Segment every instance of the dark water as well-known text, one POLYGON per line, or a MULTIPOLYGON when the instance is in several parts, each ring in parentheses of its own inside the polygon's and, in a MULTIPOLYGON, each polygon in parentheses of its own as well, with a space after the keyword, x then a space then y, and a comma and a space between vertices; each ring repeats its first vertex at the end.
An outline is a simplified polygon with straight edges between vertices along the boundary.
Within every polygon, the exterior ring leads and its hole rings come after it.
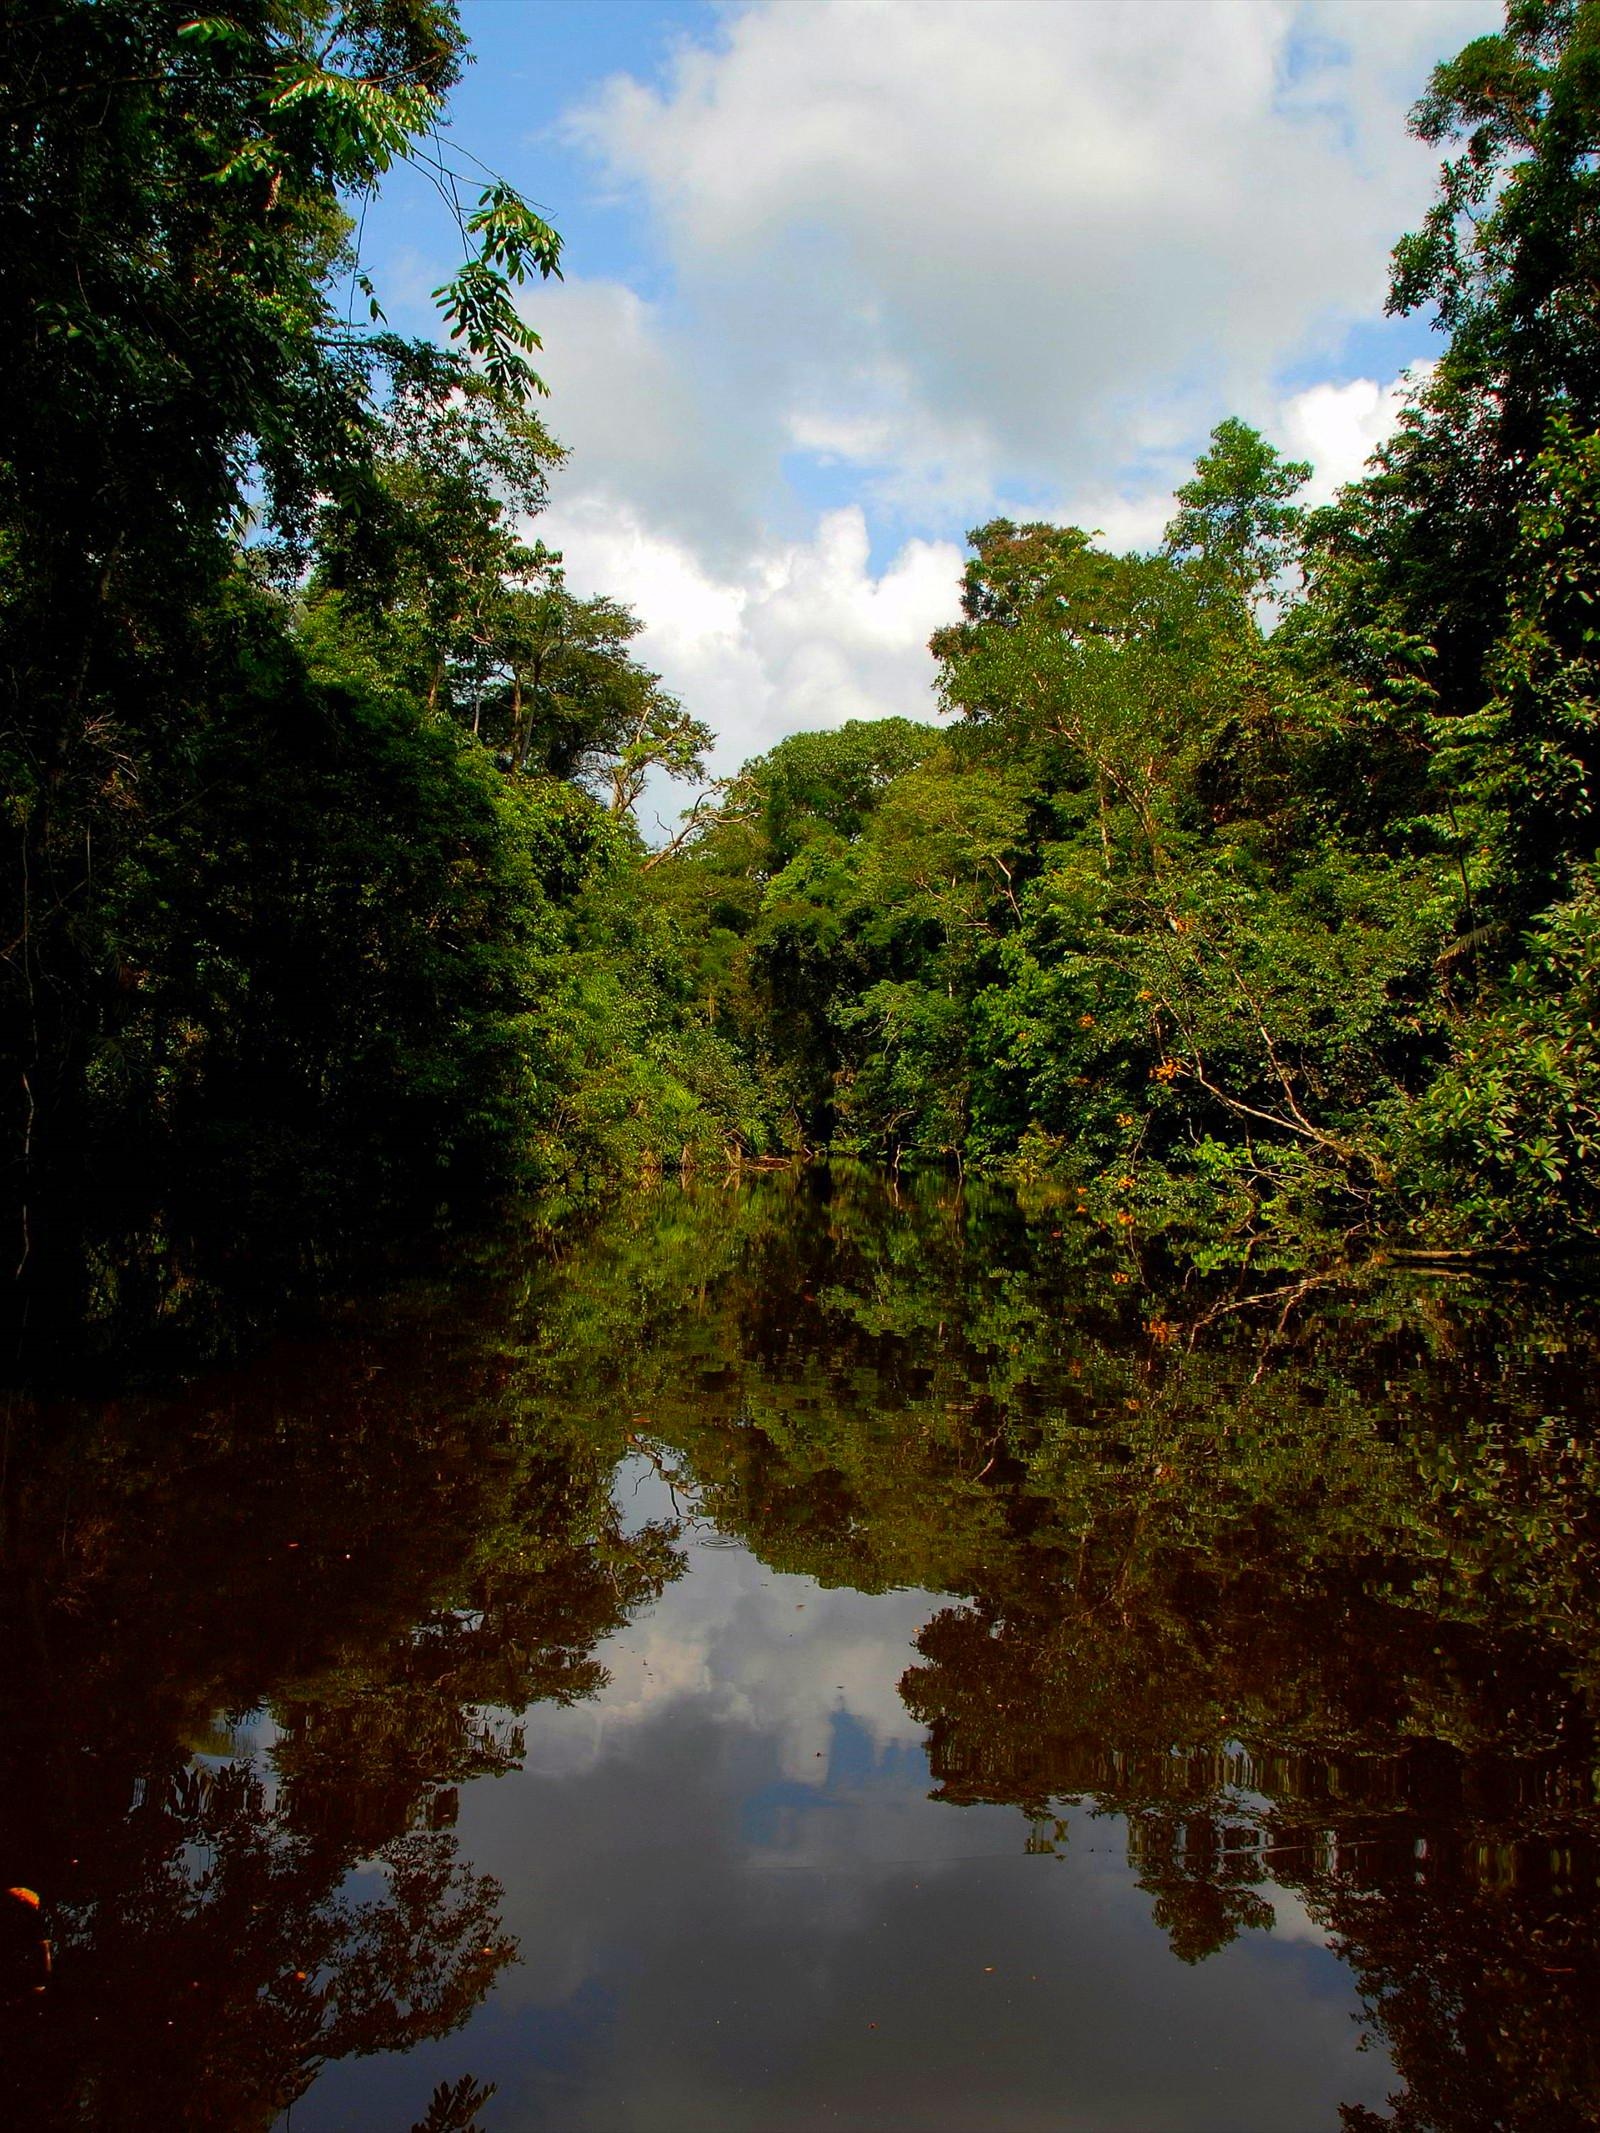
POLYGON ((41 1899, 1 1898, 0 2121, 21 2126, 409 2133, 440 2088, 433 2133, 868 2133, 1369 2133, 1375 2126, 1471 2133, 1600 2125, 1597 1689, 1600 1685, 1600 1335, 1581 1300, 1391 1267, 1312 1285, 1290 1273, 1162 1287, 1147 1264, 1045 1209, 843 1173, 638 1196, 559 1254, 502 1235, 434 1279, 335 1309, 331 1326, 173 1394, 9 1411, 3 1447, 0 1879, 41 1899))

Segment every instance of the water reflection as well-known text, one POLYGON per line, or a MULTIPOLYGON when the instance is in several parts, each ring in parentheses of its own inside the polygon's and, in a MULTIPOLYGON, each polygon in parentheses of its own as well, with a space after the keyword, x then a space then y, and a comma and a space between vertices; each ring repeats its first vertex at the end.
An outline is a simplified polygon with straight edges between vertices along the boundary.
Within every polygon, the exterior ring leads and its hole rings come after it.
MULTIPOLYGON (((991 1805, 958 1815, 931 1802, 921 1729, 894 1691, 910 1640, 939 1602, 927 1593, 832 1590, 799 1573, 770 1574, 752 1555, 700 1544, 687 1532, 690 1573, 608 1650, 613 1680, 590 1708, 540 1714, 529 1724, 529 1778, 464 1801, 462 1838, 502 1874, 524 1961, 496 1995, 503 2026, 471 2033, 480 2070, 498 2080, 507 2126, 598 2128, 854 2128, 1235 2127, 1259 2132, 1334 2121, 1343 2095, 1383 2096, 1383 2065, 1360 2060, 1339 1965, 1314 1940, 1180 1975, 1128 1874, 1114 1828, 1081 1824, 1061 1861, 1029 1853, 1015 1810, 991 1805)), ((308 2101, 315 2132, 358 2125, 371 2100, 347 2067, 308 2101)))
POLYGON ((432 1299, 415 1299, 409 1322, 276 1356, 259 1370, 207 1383, 182 1399, 81 1412, 11 1410, 4 1532, 4 1709, 0 1737, 0 1881, 39 1894, 34 1933, 52 1944, 43 1990, 20 1947, 8 1978, 0 2062, 12 2123, 41 2127, 268 2127, 331 2060, 403 2048, 457 2028, 515 1952, 497 1880, 474 1864, 453 1830, 462 1785, 518 1766, 524 1705, 587 1696, 603 1678, 592 1649, 678 1569, 666 1535, 652 1528, 621 1541, 600 1454, 522 1437, 504 1407, 505 1364, 482 1327, 451 1327, 432 1299))
POLYGON ((0 1751, 0 1880, 39 1891, 55 1967, 38 1992, 36 1930, 24 1931, 0 2039, 9 2100, 39 2126, 267 2125, 292 2101, 295 2133, 408 2127, 441 2081, 495 2081, 485 2129, 1045 2128, 1473 2133, 1600 2124, 1595 1690, 1600 1667, 1594 1321, 1575 1303, 1391 1269, 1315 1286, 1287 1273, 1242 1289, 1179 1287, 1059 1211, 844 1174, 632 1200, 557 1257, 502 1237, 455 1277, 171 1401, 13 1415, 5 1492, 6 1732, 0 1751))

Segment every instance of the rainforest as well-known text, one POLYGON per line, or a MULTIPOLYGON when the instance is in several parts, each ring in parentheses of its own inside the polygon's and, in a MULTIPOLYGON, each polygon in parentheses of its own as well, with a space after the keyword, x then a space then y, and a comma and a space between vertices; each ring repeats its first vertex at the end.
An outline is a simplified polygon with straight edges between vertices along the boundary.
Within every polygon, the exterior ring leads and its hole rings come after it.
POLYGON ((1155 552, 1115 555, 1080 528, 996 519, 974 530, 961 600, 935 638, 938 715, 797 734, 712 786, 666 846, 646 847, 632 812, 652 769, 693 777, 713 736, 634 655, 626 596, 577 598, 536 525, 564 454, 545 424, 522 289, 559 270, 560 238, 498 180, 469 213, 442 346, 392 336, 354 250, 350 207, 395 158, 433 153, 426 127, 461 65, 461 29, 443 6, 261 10, 213 20, 118 4, 24 8, 12 24, 4 187, 11 390, 4 419, 4 1107, 12 1265, 74 1228, 91 1178, 148 1198, 372 1204, 825 1150, 1059 1181, 1099 1218, 1216 1237, 1357 1231, 1437 1248, 1573 1249, 1594 1236, 1596 423, 1594 16, 1588 8, 1529 4, 1437 71, 1412 123, 1445 153, 1434 208, 1395 248, 1390 306, 1437 315, 1442 347, 1365 476, 1317 511, 1295 501, 1309 474, 1236 417, 1219 421, 1155 552))
POLYGON ((1416 85, 1410 141, 1436 168, 1418 226, 1392 232, 1386 316, 1433 332, 1362 472, 1333 490, 1245 416, 1216 408, 1157 535, 1135 546, 1014 506, 969 531, 919 712, 800 721, 736 768, 639 612, 546 531, 573 470, 552 372, 569 242, 447 125, 486 10, 450 0, 14 0, 0 47, 0 1267, 7 1293, 0 1487, 0 2086, 27 2125, 635 2133, 1073 2127, 1505 2133, 1600 2126, 1590 2015, 1599 1976, 1593 1262, 1600 1223, 1600 0, 1519 0, 1416 85), (368 210, 401 175, 432 188, 454 262, 416 333, 364 247, 368 210))

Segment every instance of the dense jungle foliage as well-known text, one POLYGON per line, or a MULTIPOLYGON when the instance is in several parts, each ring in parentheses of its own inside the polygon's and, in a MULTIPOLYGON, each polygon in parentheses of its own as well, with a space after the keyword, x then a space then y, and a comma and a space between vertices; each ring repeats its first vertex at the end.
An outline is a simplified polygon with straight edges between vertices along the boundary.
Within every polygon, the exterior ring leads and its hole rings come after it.
POLYGON ((1365 478, 1317 512, 1296 502, 1309 474, 1236 419, 1219 424, 1156 554, 1109 555, 1080 529, 997 520, 974 531, 959 618, 933 638, 945 727, 890 721, 788 739, 734 780, 717 813, 657 877, 690 940, 706 1015, 762 1068, 790 1143, 1064 1175, 1115 1217, 1234 1229, 1376 1222, 1442 1243, 1545 1245, 1593 1235, 1600 1216, 1595 598, 1600 586, 1600 7, 1571 0, 1512 0, 1503 34, 1479 39, 1436 71, 1413 128, 1450 152, 1427 223, 1395 249, 1391 310, 1434 312, 1445 344, 1365 478))
POLYGON ((255 0, 200 18, 166 0, 22 0, 8 12, 0 104, 0 298, 13 376, 0 410, 0 1098, 11 1265, 39 1266, 94 1184, 276 1215, 821 1147, 1057 1177, 1104 1221, 1186 1229, 1195 1252, 1374 1224, 1437 1244, 1564 1245, 1596 1231, 1595 653, 1600 426, 1600 9, 1593 0, 1511 0, 1505 27, 1438 68, 1413 124, 1446 152, 1437 205, 1395 252, 1392 309, 1436 314, 1444 348, 1365 478, 1319 512, 1297 502, 1307 474, 1236 419, 1218 425, 1157 554, 1113 556, 1078 529, 997 520, 975 532, 959 618, 935 636, 943 725, 888 721, 793 737, 712 793, 666 852, 647 851, 631 812, 652 771, 694 777, 712 736, 630 653, 637 623, 618 599, 579 599, 531 527, 563 454, 540 418, 523 286, 560 270, 560 237, 498 179, 462 215, 463 264, 439 293, 448 349, 391 334, 354 242, 362 202, 400 158, 460 190, 437 124, 466 52, 453 0, 255 0))
MULTIPOLYGON (((1437 207, 1395 253, 1394 308, 1437 313, 1442 351, 1365 480, 1308 512, 1305 473, 1238 420, 1219 424, 1156 555, 1109 555, 1083 530, 997 521, 976 531, 960 611, 935 638, 943 716, 796 735, 716 790, 666 852, 647 850, 632 813, 652 772, 695 775, 711 736, 632 653, 638 625, 621 599, 577 597, 533 527, 563 453, 539 414, 525 287, 560 269, 560 240, 507 185, 474 184, 440 348, 390 333, 354 245, 362 199, 402 157, 454 183, 436 125, 466 52, 453 0, 241 0, 201 17, 164 0, 13 0, 0 79, 0 297, 13 380, 0 402, 0 1095, 8 1276, 65 1255, 118 1352, 119 1398, 96 1407, 9 1399, 0 1418, 1 1881, 37 1892, 58 1968, 0 1996, 0 2089, 28 2123, 266 2124, 334 2061, 437 2039, 464 2022, 517 1951, 455 1827, 459 1787, 517 1767, 520 1712, 603 1688, 598 1647, 680 1574, 679 1532, 619 1517, 615 1472, 643 1460, 769 1564, 871 1592, 914 1584, 939 1598, 901 1687, 945 1801, 1010 1803, 1042 1851, 1074 1802, 1120 1817, 1151 1913, 1189 1963, 1260 1927, 1270 1880, 1335 1937, 1398 2069, 1393 2128, 1504 2133, 1593 2123, 1600 1473, 1586 1421, 1600 1337, 1586 1303, 1382 1263, 1308 1271, 1321 1239, 1371 1227, 1426 1245, 1568 1246, 1600 1228, 1595 597, 1600 578, 1600 0, 1510 0, 1506 28, 1438 69, 1415 126, 1447 152, 1437 207), (315 1211, 630 1172, 646 1184, 589 1225, 452 1245, 451 1279, 349 1303, 342 1328, 171 1393, 172 1366, 248 1344, 281 1301, 270 1237, 315 1211), (873 1157, 721 1189, 653 1176, 821 1147, 873 1157), (127 1226, 83 1256, 89 1187, 126 1191, 127 1226), (123 1332, 156 1319, 145 1391, 130 1391, 123 1332)), ((470 2079, 429 2124, 471 2123, 470 2079)))
POLYGON ((5 847, 0 872, 0 1120, 7 1183, 6 1266, 47 1255, 49 1225, 90 1178, 148 1180, 255 1210, 437 1194, 443 1182, 539 1178, 747 1131, 744 1072, 723 1043, 678 1012, 679 973, 638 883, 642 847, 629 810, 651 765, 689 770, 710 737, 630 654, 637 623, 618 601, 574 597, 556 555, 522 535, 562 454, 532 410, 538 386, 519 285, 559 271, 560 238, 506 184, 479 181, 463 214, 461 270, 439 293, 449 351, 391 335, 351 239, 363 200, 398 158, 461 190, 437 126, 465 53, 454 0, 251 0, 209 17, 161 0, 22 0, 6 14, 0 96, 0 295, 12 373, 0 418, 0 755, 5 847))

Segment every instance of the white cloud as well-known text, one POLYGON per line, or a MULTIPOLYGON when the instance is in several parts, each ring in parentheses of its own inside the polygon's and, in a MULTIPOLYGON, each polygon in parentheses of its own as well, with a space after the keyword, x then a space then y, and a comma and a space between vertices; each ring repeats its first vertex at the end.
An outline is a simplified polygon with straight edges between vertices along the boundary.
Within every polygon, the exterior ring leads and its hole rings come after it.
POLYGON ((580 593, 605 588, 621 591, 646 624, 638 652, 719 736, 716 769, 728 772, 790 731, 893 715, 926 718, 934 712, 928 636, 956 612, 962 556, 955 543, 910 539, 887 566, 873 570, 864 512, 854 505, 821 515, 809 538, 759 545, 727 572, 713 570, 688 541, 651 523, 603 493, 578 491, 550 514, 543 531, 566 555, 569 579, 580 593))
POLYGON ((726 402, 713 416, 707 407, 695 337, 665 320, 660 309, 620 282, 573 278, 529 293, 526 308, 546 343, 538 362, 552 393, 543 411, 573 461, 557 488, 606 497, 636 515, 671 528, 709 556, 736 553, 758 535, 766 505, 759 444, 752 434, 753 413, 744 402, 726 402))
MULTIPOLYGON (((769 1738, 778 1768, 792 1781, 819 1786, 828 1781, 828 1748, 838 1717, 846 1714, 880 1754, 892 1745, 920 1746, 925 1735, 898 1694, 898 1678, 914 1656, 914 1637, 942 1602, 933 1594, 904 1590, 875 1595, 823 1587, 810 1577, 769 1571, 743 1548, 704 1545, 709 1531, 692 1528, 684 1536, 692 1571, 642 1617, 608 1641, 602 1652, 609 1683, 595 1698, 567 1707, 543 1706, 528 1714, 527 1767, 555 1776, 593 1769, 632 1732, 681 1706, 698 1706, 722 1727, 747 1729, 769 1738)), ((647 1463, 636 1458, 620 1467, 614 1487, 626 1520, 673 1519, 677 1513, 667 1490, 647 1463)))
POLYGON ((1274 1914, 1273 1933, 1279 1940, 1326 1947, 1332 1944, 1333 1936, 1329 1929, 1315 1919, 1297 1892, 1273 1884, 1268 1895, 1274 1914))
POLYGON ((1409 379, 1404 375, 1386 384, 1362 377, 1342 384, 1322 383, 1291 397, 1282 410, 1276 428, 1291 456, 1310 460, 1315 472, 1306 494, 1312 503, 1328 502, 1340 486, 1359 477, 1372 453, 1393 431, 1406 401, 1409 379))
MULTIPOLYGON (((873 566, 865 511, 855 504, 820 514, 806 536, 784 540, 752 533, 736 555, 648 514, 628 498, 619 468, 601 466, 602 480, 585 484, 582 457, 539 530, 565 553, 570 581, 580 594, 610 589, 627 598, 645 624, 638 651, 719 737, 712 768, 726 774, 791 731, 894 715, 925 719, 936 715, 928 637, 957 614, 963 551, 954 541, 911 538, 884 564, 873 566)), ((1264 425, 1285 452, 1314 464, 1309 500, 1322 503, 1356 475, 1396 422, 1408 385, 1405 376, 1385 383, 1370 379, 1320 383, 1282 399, 1264 425)), ((1096 531, 1116 551, 1155 547, 1174 508, 1169 485, 1130 491, 1090 486, 1056 501, 1052 514, 1096 531)), ((681 802, 663 785, 644 811, 670 822, 681 802)))
POLYGON ((1113 548, 1153 546, 1208 429, 1234 411, 1316 466, 1318 499, 1353 475, 1395 417, 1401 385, 1351 374, 1340 353, 1350 326, 1378 317, 1391 244, 1430 198, 1436 156, 1406 136, 1405 113, 1435 59, 1500 19, 1493 0, 1079 0, 1067 7, 1022 0, 758 0, 720 12, 714 41, 685 41, 662 81, 612 78, 567 121, 607 184, 642 201, 664 273, 650 302, 619 281, 581 280, 536 292, 556 431, 574 451, 545 534, 565 548, 573 584, 628 599, 647 623, 642 652, 718 734, 721 771, 799 727, 931 709, 927 635, 956 611, 960 528, 1000 512, 1096 526, 1113 548))
POLYGON ((903 507, 943 497, 953 508, 1017 477, 1065 491, 1183 451, 1226 407, 1266 408, 1282 364, 1319 346, 1332 354, 1348 324, 1378 312, 1391 242, 1429 197, 1435 156, 1406 137, 1403 115, 1432 58, 1499 18, 1492 0, 1407 0, 1406 6, 1276 0, 1082 0, 1069 8, 1006 0, 813 0, 805 7, 760 3, 727 15, 720 47, 684 46, 664 87, 615 78, 570 123, 615 184, 639 188, 651 208, 724 404, 766 409, 754 430, 877 467, 869 496, 903 507))

